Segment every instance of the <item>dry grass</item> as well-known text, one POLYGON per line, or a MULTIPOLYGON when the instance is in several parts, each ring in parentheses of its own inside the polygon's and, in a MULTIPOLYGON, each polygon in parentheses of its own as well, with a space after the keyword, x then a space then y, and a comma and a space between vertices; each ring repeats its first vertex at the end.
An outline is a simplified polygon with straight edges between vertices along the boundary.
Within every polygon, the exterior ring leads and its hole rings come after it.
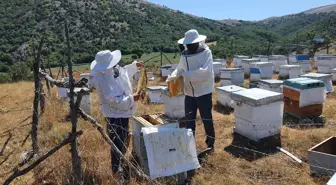
MULTIPOLYGON (((252 160, 244 156, 238 157, 229 153, 223 149, 231 145, 233 139, 232 135, 234 123, 234 114, 224 115, 214 110, 213 114, 215 122, 216 138, 215 152, 197 173, 193 180, 195 184, 226 184, 230 185, 237 184, 299 184, 306 185, 325 184, 329 177, 317 178, 311 176, 308 164, 298 165, 281 152, 267 156, 259 156, 252 160)), ((79 139, 83 162, 86 184, 116 184, 111 174, 109 146, 104 142, 97 131, 81 119, 79 124, 84 133, 79 139)), ((307 162, 307 150, 316 144, 331 136, 336 135, 335 119, 336 99, 335 93, 329 95, 324 108, 324 114, 328 119, 328 124, 323 128, 299 129, 282 127, 282 146, 303 160, 307 162)), ((0 108, 1 132, 14 127, 21 121, 32 114, 33 82, 21 82, 17 83, 0 85, 0 108)), ((56 89, 53 89, 52 97, 48 98, 47 109, 40 122, 39 131, 39 143, 42 151, 47 151, 66 136, 71 129, 70 123, 63 121, 66 115, 67 106, 58 100, 56 89)), ((65 147, 39 166, 32 172, 15 180, 14 184, 41 184, 47 182, 54 184, 67 184, 70 178, 71 160, 69 146, 65 147)), ((9 172, 20 160, 20 155, 31 148, 30 138, 22 148, 21 144, 31 128, 27 126, 12 131, 13 138, 9 143, 5 151, 4 156, 0 156, 0 164, 9 154, 14 153, 0 167, 0 183, 5 180, 9 172)), ((163 105, 149 105, 137 104, 137 115, 163 112, 163 105)), ((198 120, 196 141, 198 149, 205 148, 204 138, 204 130, 202 123, 198 120)), ((99 108, 98 96, 94 93, 93 100, 93 116, 105 125, 104 120, 99 108)), ((0 147, 4 144, 8 136, 0 133, 0 147)), ((157 80, 149 84, 165 84, 157 80)), ((214 95, 212 104, 216 105, 216 95, 214 95)), ((131 184, 139 184, 134 180, 131 184)), ((24 123, 29 123, 30 119, 24 123)))

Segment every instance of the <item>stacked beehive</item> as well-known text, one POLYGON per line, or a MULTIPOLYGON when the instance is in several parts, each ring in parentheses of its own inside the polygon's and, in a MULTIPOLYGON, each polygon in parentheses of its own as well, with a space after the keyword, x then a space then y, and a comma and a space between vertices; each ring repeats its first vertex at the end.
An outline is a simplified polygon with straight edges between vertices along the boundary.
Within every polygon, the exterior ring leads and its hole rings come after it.
POLYGON ((228 85, 230 86, 217 87, 216 91, 217 93, 217 101, 222 105, 228 108, 232 108, 231 105, 232 101, 231 96, 233 92, 236 92, 241 90, 245 90, 245 88, 238 86, 232 85, 228 85))
POLYGON ((332 86, 332 75, 330 74, 311 73, 309 73, 307 74, 301 75, 301 77, 313 79, 323 81, 325 85, 325 89, 327 93, 330 93, 334 91, 333 87, 332 86))
POLYGON ((236 105, 234 106, 235 112, 235 125, 234 132, 235 132, 256 142, 260 141, 259 140, 280 134, 282 122, 283 122, 283 107, 282 94, 274 92, 256 88, 254 89, 249 89, 233 92, 231 98, 235 101, 236 105))
POLYGON ((280 66, 279 75, 279 79, 285 80, 288 79, 297 78, 302 74, 302 70, 300 65, 282 65, 280 66))
POLYGON ((221 69, 220 70, 220 85, 222 86, 233 85, 242 86, 244 82, 244 72, 242 68, 223 68, 221 69))
POLYGON ((249 77, 250 73, 250 64, 254 62, 260 62, 260 59, 244 59, 240 60, 242 61, 242 67, 244 70, 244 75, 247 77, 249 77))
POLYGON ((285 80, 283 87, 283 93, 285 106, 284 107, 285 112, 295 117, 299 118, 314 117, 322 116, 323 104, 326 101, 325 86, 322 81, 305 78, 294 78, 296 79, 285 80))
POLYGON ((279 80, 276 80, 273 79, 269 80, 260 80, 259 83, 259 88, 275 92, 282 93, 282 89, 283 81, 279 80))
POLYGON ((307 55, 298 55, 297 54, 296 59, 298 63, 301 67, 303 72, 309 72, 313 69, 312 68, 310 61, 310 57, 307 55))
POLYGON ((267 62, 252 62, 254 63, 250 63, 250 82, 255 83, 256 83, 261 79, 272 79, 273 73, 273 63, 267 62))
POLYGON ((233 61, 234 67, 239 68, 243 67, 242 66, 242 59, 248 59, 249 57, 248 56, 236 55, 235 54, 233 61))
POLYGON ((282 55, 273 55, 269 57, 269 62, 272 62, 274 64, 273 69, 274 72, 277 73, 279 72, 281 64, 282 65, 287 65, 288 63, 287 57, 282 55))
POLYGON ((147 90, 149 97, 151 103, 158 103, 162 104, 163 102, 162 94, 163 90, 164 90, 168 87, 162 86, 150 86, 146 88, 148 89, 147 90))

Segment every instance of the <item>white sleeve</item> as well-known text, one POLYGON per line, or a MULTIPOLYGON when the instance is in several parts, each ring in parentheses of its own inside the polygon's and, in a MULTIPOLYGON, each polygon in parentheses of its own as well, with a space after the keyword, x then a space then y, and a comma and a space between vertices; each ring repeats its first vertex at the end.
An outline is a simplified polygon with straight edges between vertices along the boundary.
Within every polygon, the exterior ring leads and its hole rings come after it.
POLYGON ((131 64, 127 65, 124 67, 127 72, 129 79, 132 79, 135 74, 139 71, 138 67, 136 65, 137 62, 135 61, 131 64))
POLYGON ((205 57, 205 61, 204 65, 200 68, 196 70, 184 72, 182 74, 183 77, 192 82, 199 82, 208 80, 208 79, 213 77, 213 61, 212 54, 210 50, 208 50, 205 57))
POLYGON ((129 110, 132 104, 132 102, 133 96, 129 95, 129 96, 122 95, 122 96, 115 97, 111 99, 109 99, 109 105, 110 105, 114 107, 119 110, 129 110))
POLYGON ((183 59, 181 56, 180 61, 177 67, 172 73, 172 74, 168 76, 167 80, 166 80, 167 82, 175 80, 182 76, 182 74, 185 70, 184 61, 183 63, 183 59))

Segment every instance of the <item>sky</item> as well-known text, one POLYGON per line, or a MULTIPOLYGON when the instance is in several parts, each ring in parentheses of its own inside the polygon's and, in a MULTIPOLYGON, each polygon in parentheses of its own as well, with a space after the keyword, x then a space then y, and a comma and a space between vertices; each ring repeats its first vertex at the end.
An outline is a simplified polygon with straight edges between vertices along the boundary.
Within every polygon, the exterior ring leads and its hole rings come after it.
POLYGON ((183 12, 188 13, 199 16, 217 20, 226 19, 231 19, 248 20, 252 21, 259 20, 274 16, 281 16, 289 14, 297 13, 313 8, 330 4, 335 4, 336 0, 147 0, 147 1, 158 4, 167 6, 172 9, 179 10, 183 12))

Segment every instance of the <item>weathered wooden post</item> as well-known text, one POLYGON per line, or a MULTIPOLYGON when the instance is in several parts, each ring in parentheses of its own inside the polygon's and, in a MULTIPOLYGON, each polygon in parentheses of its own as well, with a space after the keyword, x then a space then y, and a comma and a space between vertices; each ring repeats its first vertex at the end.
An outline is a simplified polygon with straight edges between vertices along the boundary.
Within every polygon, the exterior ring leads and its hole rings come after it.
POLYGON ((40 57, 41 59, 41 52, 44 40, 44 37, 42 37, 39 44, 37 56, 34 65, 34 71, 35 91, 35 95, 33 105, 33 115, 32 130, 31 134, 32 138, 32 141, 33 155, 39 153, 38 141, 37 137, 38 137, 37 131, 38 132, 39 107, 40 95, 40 90, 41 80, 39 74, 39 73, 41 62, 40 57))
MULTIPOLYGON (((74 102, 74 80, 72 67, 71 54, 71 50, 69 34, 68 25, 67 20, 65 20, 65 33, 67 44, 68 49, 67 54, 68 59, 67 59, 69 75, 69 79, 70 99, 70 109, 72 128, 72 134, 75 134, 77 131, 77 110, 75 106, 76 106, 74 102)), ((79 185, 83 184, 82 168, 82 164, 81 157, 78 147, 78 141, 79 140, 75 139, 71 142, 72 167, 73 173, 73 175, 72 184, 79 185)))

